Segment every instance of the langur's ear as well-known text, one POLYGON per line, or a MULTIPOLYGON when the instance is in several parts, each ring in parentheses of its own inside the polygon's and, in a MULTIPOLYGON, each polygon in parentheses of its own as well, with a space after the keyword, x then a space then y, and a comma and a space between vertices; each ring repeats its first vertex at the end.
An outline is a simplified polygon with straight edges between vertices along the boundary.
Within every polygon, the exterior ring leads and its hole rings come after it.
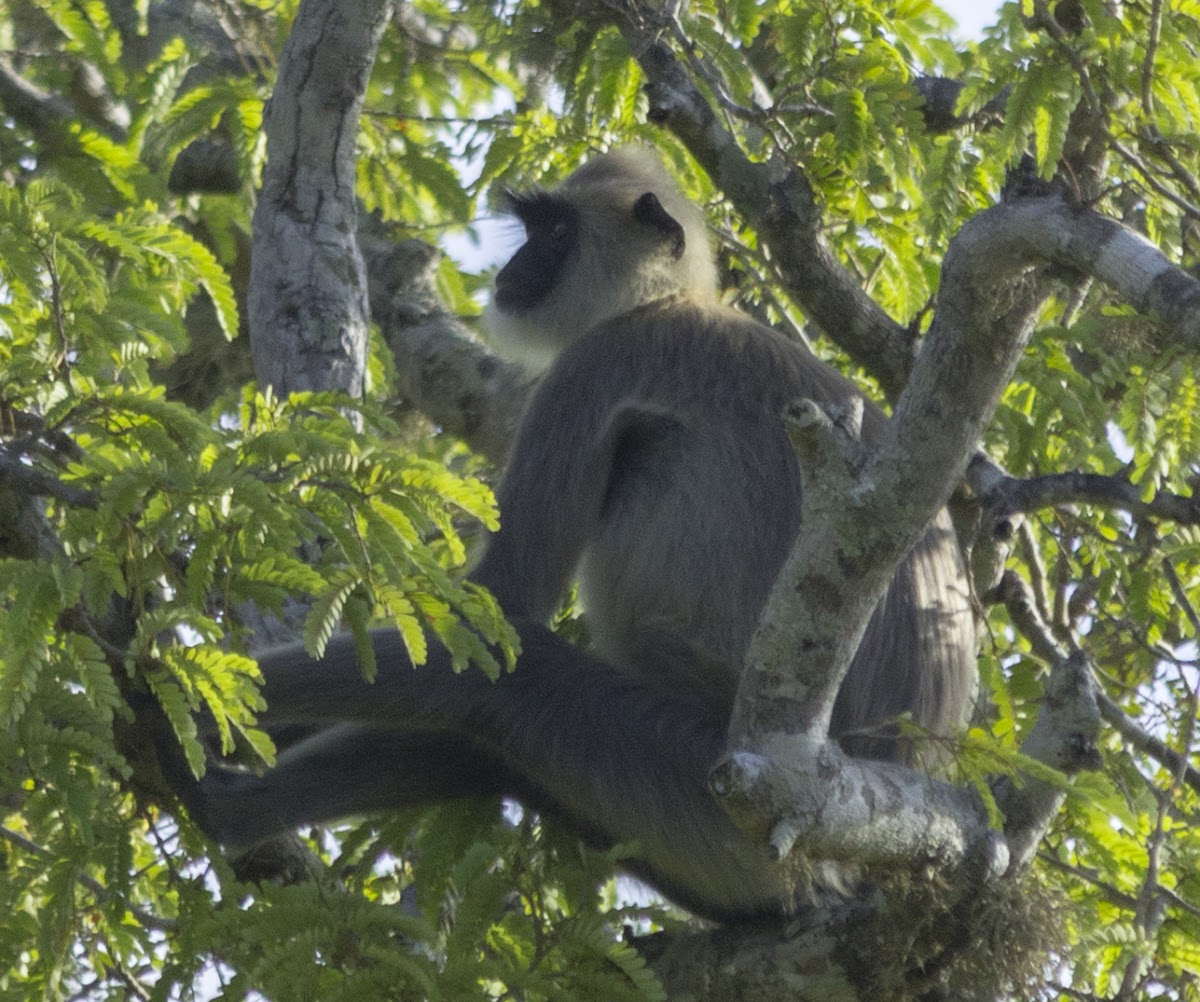
POLYGON ((685 229, 678 220, 668 212, 654 192, 646 192, 637 199, 633 207, 633 217, 639 223, 653 227, 671 241, 671 252, 674 259, 681 259, 686 249, 685 229))

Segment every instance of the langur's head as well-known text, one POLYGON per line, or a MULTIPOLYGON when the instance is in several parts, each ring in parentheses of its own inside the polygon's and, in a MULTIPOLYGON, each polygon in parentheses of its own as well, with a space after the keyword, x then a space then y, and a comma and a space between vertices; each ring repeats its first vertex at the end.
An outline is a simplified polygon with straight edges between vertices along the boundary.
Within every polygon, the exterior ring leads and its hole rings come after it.
POLYGON ((715 297, 716 277, 703 216, 697 207, 684 197, 652 151, 628 146, 592 159, 555 188, 508 196, 509 208, 526 230, 526 241, 496 276, 493 299, 485 314, 485 324, 496 348, 534 368, 545 367, 559 350, 605 321, 637 307, 675 294, 702 301, 715 297))

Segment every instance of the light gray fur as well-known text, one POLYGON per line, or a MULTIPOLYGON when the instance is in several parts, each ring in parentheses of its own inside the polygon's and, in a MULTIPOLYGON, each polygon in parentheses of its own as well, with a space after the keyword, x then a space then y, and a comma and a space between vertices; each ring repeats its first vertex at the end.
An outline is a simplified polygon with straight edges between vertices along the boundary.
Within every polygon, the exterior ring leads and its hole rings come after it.
POLYGON ((696 205, 682 195, 653 152, 641 147, 625 147, 587 162, 563 182, 555 191, 574 199, 581 213, 582 243, 579 263, 541 306, 519 313, 506 312, 489 303, 482 319, 491 344, 502 354, 536 371, 545 370, 565 345, 612 318, 649 303, 680 292, 696 302, 715 301, 716 272, 707 240, 704 217, 696 205), (655 191, 667 212, 682 224, 689 237, 682 258, 676 261, 655 235, 630 226, 629 213, 635 198, 647 191, 655 191))

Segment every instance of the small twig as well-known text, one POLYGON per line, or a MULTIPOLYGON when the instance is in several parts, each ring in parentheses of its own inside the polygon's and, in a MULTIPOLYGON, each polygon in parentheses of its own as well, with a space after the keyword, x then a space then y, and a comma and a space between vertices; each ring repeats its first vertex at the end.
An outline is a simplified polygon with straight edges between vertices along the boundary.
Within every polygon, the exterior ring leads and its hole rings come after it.
POLYGON ((1037 542, 1030 525, 1027 521, 1022 521, 1018 529, 1018 540, 1021 552, 1030 573, 1030 585, 1038 612, 1044 622, 1051 622, 1051 612, 1046 569, 1037 542))
POLYGON ((135 998, 148 1002, 151 997, 150 992, 137 979, 135 975, 122 964, 116 963, 113 968, 119 979, 135 998))
POLYGON ((1164 742, 1141 727, 1121 709, 1119 705, 1100 689, 1097 696, 1101 714, 1104 720, 1115 728, 1122 737, 1139 751, 1176 773, 1180 780, 1195 792, 1200 794, 1200 772, 1189 764, 1186 757, 1170 747, 1164 742))
POLYGON ((1176 602, 1182 609, 1191 626, 1194 635, 1193 639, 1200 639, 1200 615, 1191 601, 1184 587, 1172 562, 1167 558, 1163 558, 1160 564, 1176 602))
MULTIPOLYGON (((160 931, 173 932, 178 930, 178 922, 173 919, 164 918, 124 902, 124 908, 127 913, 135 918, 145 927, 160 931)), ((28 853, 41 859, 50 859, 54 856, 49 850, 5 826, 0 826, 0 838, 28 853)), ((88 875, 80 873, 75 878, 99 899, 106 902, 113 900, 116 896, 98 881, 88 875)))
POLYGON ((1090 885, 1097 889, 1104 901, 1117 907, 1131 911, 1137 907, 1137 899, 1121 891, 1102 880, 1098 872, 1094 869, 1064 862, 1054 852, 1043 849, 1036 854, 1039 862, 1090 885))
POLYGON ((1161 0, 1152 0, 1145 54, 1142 65, 1141 84, 1143 113, 1149 118, 1153 117, 1155 108, 1153 97, 1154 64, 1160 39, 1163 5, 1161 0))
POLYGON ((515 125, 515 120, 512 116, 504 115, 485 117, 461 116, 422 115, 392 110, 363 109, 362 117, 396 121, 440 125, 468 125, 484 127, 511 128, 515 125))
POLYGON ((1186 525, 1200 525, 1200 496, 1186 497, 1161 490, 1149 502, 1141 499, 1140 488, 1122 477, 1078 472, 1067 472, 1029 478, 1001 477, 989 484, 984 500, 1001 512, 1028 513, 1039 509, 1071 504, 1085 504, 1124 510, 1137 517, 1168 519, 1186 525))
POLYGON ((773 104, 773 98, 765 92, 759 95, 763 100, 758 107, 750 107, 737 103, 729 93, 726 83, 719 71, 709 65, 709 61, 696 53, 696 45, 675 13, 670 18, 670 26, 677 45, 687 58, 697 75, 708 84, 721 107, 726 113, 735 118, 764 125, 768 114, 767 108, 773 104))
POLYGON ((1004 573, 998 586, 985 599, 1005 604, 1010 620, 1020 635, 1029 642, 1034 656, 1052 664, 1066 655, 1039 609, 1031 588, 1015 571, 1009 570, 1004 573))
POLYGON ((1157 194, 1173 203, 1193 218, 1200 218, 1200 207, 1177 193, 1157 179, 1149 164, 1130 148, 1114 138, 1111 142, 1112 148, 1142 175, 1144 183, 1157 194))
POLYGON ((1102 113, 1103 105, 1094 88, 1088 68, 1080 54, 1048 8, 1044 0, 1039 0, 1035 4, 1035 14, 1026 20, 1027 25, 1032 29, 1040 28, 1047 33, 1075 71, 1090 112, 1094 115, 1102 113))

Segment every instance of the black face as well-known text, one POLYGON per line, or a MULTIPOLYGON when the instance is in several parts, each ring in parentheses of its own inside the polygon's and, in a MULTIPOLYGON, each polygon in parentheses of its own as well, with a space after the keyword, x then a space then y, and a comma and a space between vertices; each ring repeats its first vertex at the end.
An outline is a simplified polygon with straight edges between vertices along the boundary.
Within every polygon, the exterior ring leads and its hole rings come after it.
POLYGON ((554 287, 578 250, 579 220, 576 210, 563 200, 544 191, 509 196, 510 209, 525 227, 527 239, 498 274, 495 281, 495 299, 498 306, 509 311, 529 310, 542 302, 554 287))

